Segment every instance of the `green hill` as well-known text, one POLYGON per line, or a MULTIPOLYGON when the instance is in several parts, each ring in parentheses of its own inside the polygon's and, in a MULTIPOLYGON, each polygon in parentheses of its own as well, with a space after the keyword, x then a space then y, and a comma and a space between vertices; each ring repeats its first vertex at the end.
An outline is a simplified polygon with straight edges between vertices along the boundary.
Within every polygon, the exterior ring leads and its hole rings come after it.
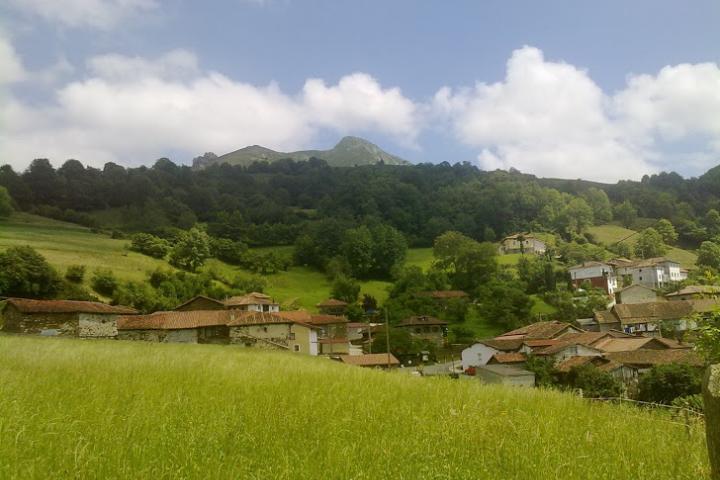
POLYGON ((342 139, 335 147, 329 150, 313 150, 290 152, 279 152, 257 145, 249 146, 218 157, 212 154, 206 154, 193 160, 193 167, 197 169, 216 164, 228 163, 226 164, 248 166, 255 162, 265 161, 271 163, 283 159, 290 159, 296 161, 306 161, 313 157, 325 160, 330 166, 339 167, 347 167, 376 164, 380 162, 391 165, 407 165, 409 162, 384 151, 374 144, 361 138, 348 136, 342 139))
POLYGON ((663 414, 632 407, 593 403, 571 395, 545 390, 483 386, 477 381, 411 377, 402 371, 382 372, 347 366, 325 359, 223 346, 159 344, 115 341, 89 341, 0 336, 0 444, 2 448, 0 478, 14 479, 77 478, 217 478, 310 479, 323 478, 474 479, 478 478, 597 479, 707 479, 707 462, 702 425, 686 427, 663 414))

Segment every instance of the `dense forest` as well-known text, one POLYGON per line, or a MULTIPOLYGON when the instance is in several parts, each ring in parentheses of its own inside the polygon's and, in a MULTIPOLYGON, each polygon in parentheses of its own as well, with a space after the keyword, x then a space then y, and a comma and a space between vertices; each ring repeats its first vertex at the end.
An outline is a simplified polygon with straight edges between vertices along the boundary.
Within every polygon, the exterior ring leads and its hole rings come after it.
POLYGON ((617 220, 631 226, 637 217, 669 219, 678 231, 680 244, 695 246, 720 232, 720 166, 697 178, 685 179, 673 172, 643 177, 641 182, 623 181, 609 186, 585 181, 542 179, 515 171, 484 172, 469 164, 424 164, 409 166, 374 165, 351 168, 330 168, 324 161, 257 163, 248 167, 221 165, 198 171, 160 158, 152 167, 126 168, 110 162, 101 169, 86 167, 77 160, 69 160, 56 170, 47 159, 36 159, 24 172, 16 172, 8 165, 0 166, 0 185, 7 189, 17 209, 99 228, 130 232, 157 232, 174 227, 188 229, 198 222, 206 223, 209 234, 242 241, 255 246, 293 244, 301 234, 312 231, 314 224, 329 218, 348 224, 382 224, 392 226, 403 234, 409 246, 430 246, 436 237, 446 231, 457 231, 477 240, 493 241, 508 233, 525 230, 557 232, 569 239, 589 224, 617 220))

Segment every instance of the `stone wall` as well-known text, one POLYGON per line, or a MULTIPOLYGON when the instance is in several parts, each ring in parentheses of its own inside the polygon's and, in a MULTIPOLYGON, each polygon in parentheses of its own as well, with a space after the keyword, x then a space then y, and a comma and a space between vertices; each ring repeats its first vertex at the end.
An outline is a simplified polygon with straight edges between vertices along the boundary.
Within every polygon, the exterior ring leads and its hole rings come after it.
POLYGON ((113 338, 117 337, 117 315, 79 313, 78 332, 78 336, 85 338, 113 338))
POLYGON ((160 330, 139 329, 137 330, 118 330, 118 339, 123 340, 129 340, 144 341, 164 343, 198 343, 197 329, 167 330, 160 330))
POLYGON ((229 332, 229 343, 234 344, 272 349, 284 349, 289 346, 290 328, 290 324, 270 324, 268 325, 236 326, 230 327, 229 332))
POLYGON ((7 305, 3 312, 3 321, 4 319, 3 331, 15 333, 36 334, 50 336, 77 336, 78 330, 78 314, 70 313, 23 313, 19 311, 11 305, 7 305))

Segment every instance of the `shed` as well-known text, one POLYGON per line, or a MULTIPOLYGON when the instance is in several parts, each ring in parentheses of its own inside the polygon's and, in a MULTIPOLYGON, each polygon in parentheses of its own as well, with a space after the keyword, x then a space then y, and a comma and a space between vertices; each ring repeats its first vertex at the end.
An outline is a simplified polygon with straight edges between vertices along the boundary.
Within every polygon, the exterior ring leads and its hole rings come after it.
POLYGON ((147 315, 125 316, 117 318, 118 338, 124 340, 141 340, 168 343, 216 343, 221 344, 228 343, 229 339, 227 325, 233 313, 223 310, 208 310, 206 311, 165 311, 157 312, 147 315))
POLYGON ((8 298, 2 311, 4 322, 3 331, 16 333, 35 334, 50 336, 76 336, 84 338, 114 338, 117 334, 117 320, 120 315, 134 315, 138 313, 135 309, 127 307, 109 305, 99 302, 60 300, 40 300, 21 298, 8 298))
POLYGON ((523 387, 533 387, 535 384, 535 374, 527 370, 515 366, 507 365, 489 364, 476 367, 476 375, 483 383, 494 384, 498 384, 523 387))

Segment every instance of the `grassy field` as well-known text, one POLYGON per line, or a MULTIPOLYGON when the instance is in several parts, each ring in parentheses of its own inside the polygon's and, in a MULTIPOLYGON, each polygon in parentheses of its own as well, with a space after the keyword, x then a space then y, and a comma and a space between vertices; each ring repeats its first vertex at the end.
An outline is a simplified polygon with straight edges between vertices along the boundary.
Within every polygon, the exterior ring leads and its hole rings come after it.
POLYGON ((702 427, 693 426, 689 433, 660 414, 604 404, 594 404, 567 394, 538 390, 483 386, 478 381, 419 378, 396 372, 386 373, 342 365, 326 359, 296 356, 283 352, 264 352, 233 347, 8 337, 0 335, 0 479, 91 478, 313 479, 320 478, 474 479, 478 478, 595 479, 707 479, 707 464, 702 427))
MULTIPOLYGON (((630 245, 635 245, 637 238, 636 231, 612 224, 590 227, 589 231, 601 242, 606 245, 610 245, 617 242, 622 241, 630 245)), ((694 268, 697 256, 694 252, 675 247, 671 247, 665 256, 670 259, 679 262, 683 268, 694 268)))

